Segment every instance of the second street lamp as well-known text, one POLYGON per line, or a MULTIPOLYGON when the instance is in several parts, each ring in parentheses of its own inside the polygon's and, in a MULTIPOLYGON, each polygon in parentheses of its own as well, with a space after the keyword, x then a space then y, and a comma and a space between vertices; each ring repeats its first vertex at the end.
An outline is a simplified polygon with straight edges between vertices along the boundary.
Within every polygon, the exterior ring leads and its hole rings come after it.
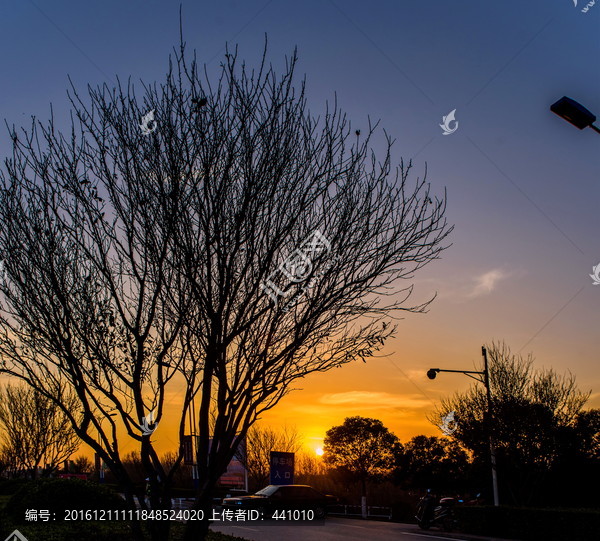
POLYGON ((488 433, 489 439, 490 455, 492 470, 492 477, 493 489, 494 505, 499 507, 499 497, 497 479, 497 474, 495 448, 492 432, 492 405, 487 354, 486 348, 482 346, 482 354, 484 358, 484 371, 473 371, 432 368, 427 371, 427 378, 434 380, 439 372, 462 373, 484 384, 486 389, 487 405, 487 422, 485 423, 488 433))

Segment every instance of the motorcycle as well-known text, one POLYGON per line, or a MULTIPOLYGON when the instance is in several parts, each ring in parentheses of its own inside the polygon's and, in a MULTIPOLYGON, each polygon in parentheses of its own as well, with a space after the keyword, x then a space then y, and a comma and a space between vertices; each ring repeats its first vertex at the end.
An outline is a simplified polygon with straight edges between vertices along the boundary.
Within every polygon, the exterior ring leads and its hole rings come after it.
POLYGON ((417 513, 415 517, 420 528, 426 530, 433 526, 440 526, 446 531, 452 531, 455 527, 457 522, 454 515, 453 508, 456 503, 456 499, 452 497, 447 497, 439 499, 428 491, 426 495, 421 498, 417 507, 417 513))

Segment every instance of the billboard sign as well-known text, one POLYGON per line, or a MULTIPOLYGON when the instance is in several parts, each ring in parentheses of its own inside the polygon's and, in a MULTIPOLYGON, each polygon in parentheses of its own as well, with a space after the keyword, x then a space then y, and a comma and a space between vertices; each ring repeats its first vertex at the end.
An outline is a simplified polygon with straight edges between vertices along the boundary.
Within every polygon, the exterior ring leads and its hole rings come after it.
POLYGON ((220 485, 235 488, 246 488, 246 470, 244 466, 246 450, 245 447, 245 440, 242 440, 239 445, 235 455, 229 463, 226 472, 220 477, 218 481, 220 485))

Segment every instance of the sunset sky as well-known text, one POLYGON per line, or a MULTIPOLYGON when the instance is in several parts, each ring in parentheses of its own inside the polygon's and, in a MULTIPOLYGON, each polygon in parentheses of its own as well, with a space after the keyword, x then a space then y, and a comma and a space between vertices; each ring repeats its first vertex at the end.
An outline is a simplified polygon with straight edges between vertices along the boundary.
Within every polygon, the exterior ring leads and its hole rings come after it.
MULTIPOLYGON (((241 0, 209 3, 183 0, 185 42, 216 71, 226 43, 239 44, 240 56, 252 66, 259 59, 267 32, 270 59, 276 67, 298 46, 298 74, 306 74, 310 112, 321 114, 334 93, 356 129, 366 129, 368 118, 378 121, 395 140, 394 161, 413 159, 414 178, 426 169, 434 194, 448 194, 448 220, 455 225, 449 249, 413 277, 415 304, 438 294, 427 314, 407 314, 381 356, 297 381, 296 390, 264 417, 264 423, 295 425, 311 449, 320 446, 326 430, 352 414, 378 418, 404 441, 418 434, 442 435, 426 418, 441 397, 469 387, 471 380, 459 374, 441 374, 434 382, 425 378, 428 367, 472 369, 481 361, 481 345, 502 339, 516 352, 535 354, 536 366, 575 373, 582 389, 592 391, 589 407, 600 407, 599 328, 600 289, 589 275, 600 260, 600 135, 589 129, 580 131, 549 111, 549 105, 566 94, 600 116, 600 3, 585 13, 570 0, 445 1, 335 1, 241 0), (442 117, 456 109, 457 130, 449 136, 441 132, 442 117)), ((46 120, 52 102, 56 118, 66 118, 68 75, 78 88, 123 80, 152 82, 164 79, 168 56, 179 39, 178 2, 139 0, 98 2, 6 0, 1 5, 0 114, 10 124, 27 125, 31 114, 46 120)), ((3 160, 10 148, 5 129, 0 134, 0 151, 3 160)), ((164 428, 165 449, 173 441, 164 428)))

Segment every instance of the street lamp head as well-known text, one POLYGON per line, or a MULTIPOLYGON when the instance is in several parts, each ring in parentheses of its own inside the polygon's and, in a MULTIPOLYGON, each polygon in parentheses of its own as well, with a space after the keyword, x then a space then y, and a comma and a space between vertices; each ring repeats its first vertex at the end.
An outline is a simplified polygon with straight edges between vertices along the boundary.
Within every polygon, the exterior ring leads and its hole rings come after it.
POLYGON ((439 370, 439 369, 432 368, 427 371, 427 377, 432 380, 435 379, 439 370))
POLYGON ((563 97, 550 106, 550 110, 580 129, 590 126, 595 122, 596 116, 580 104, 574 100, 563 95, 563 97))

